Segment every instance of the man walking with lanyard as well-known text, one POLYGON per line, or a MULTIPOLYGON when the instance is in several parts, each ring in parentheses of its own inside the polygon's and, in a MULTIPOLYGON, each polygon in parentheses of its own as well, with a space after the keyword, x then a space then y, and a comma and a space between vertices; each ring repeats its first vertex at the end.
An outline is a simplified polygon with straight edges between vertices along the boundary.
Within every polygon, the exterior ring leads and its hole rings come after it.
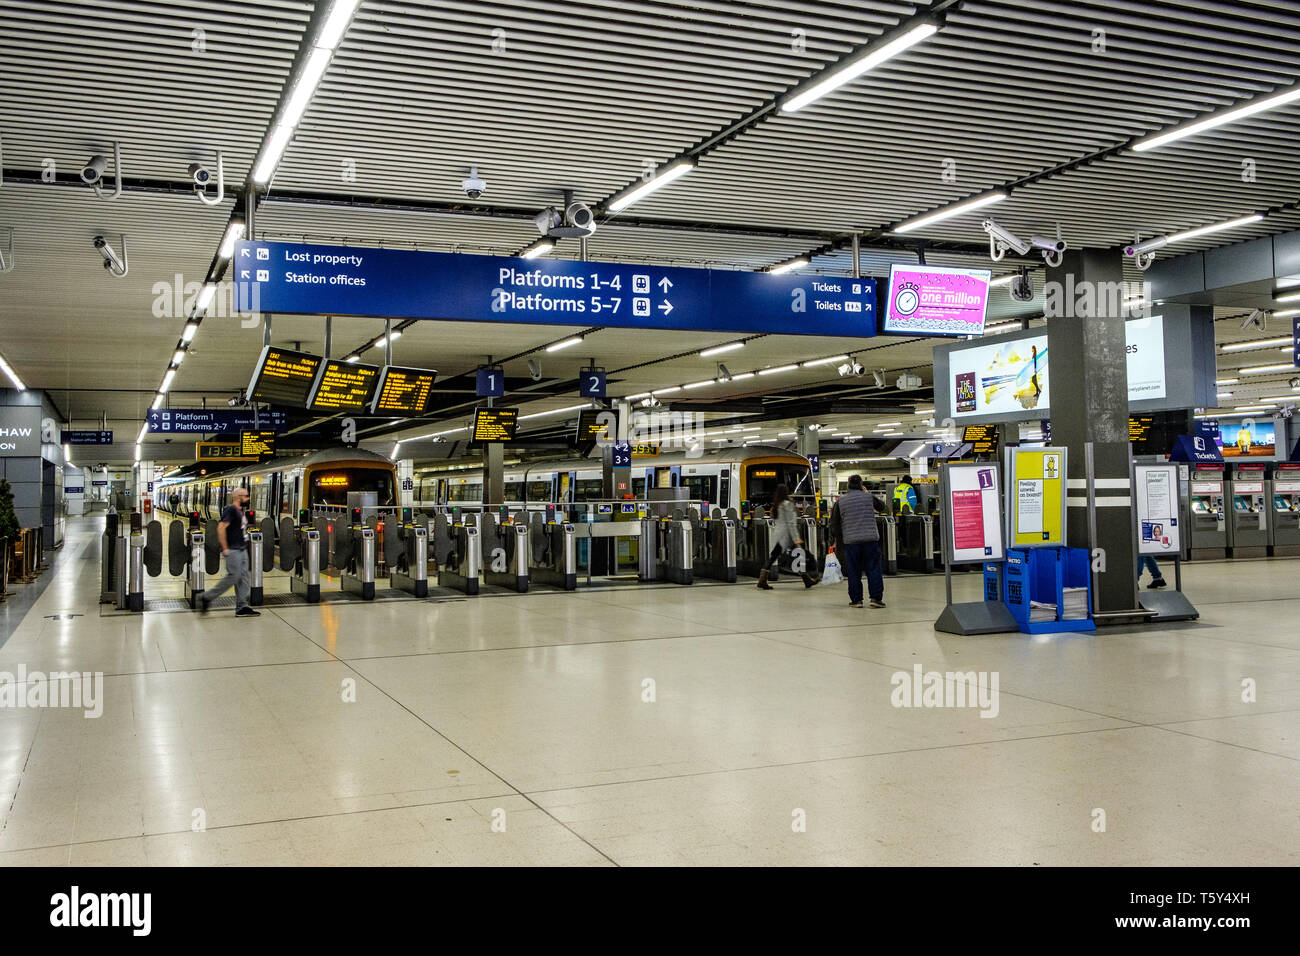
POLYGON ((249 581, 250 565, 246 533, 249 493, 247 488, 237 487, 231 495, 231 502, 223 511, 218 527, 218 539, 226 561, 227 573, 214 588, 205 592, 200 601, 200 611, 206 613, 214 600, 233 585, 236 593, 236 616, 261 616, 248 604, 250 587, 249 581))

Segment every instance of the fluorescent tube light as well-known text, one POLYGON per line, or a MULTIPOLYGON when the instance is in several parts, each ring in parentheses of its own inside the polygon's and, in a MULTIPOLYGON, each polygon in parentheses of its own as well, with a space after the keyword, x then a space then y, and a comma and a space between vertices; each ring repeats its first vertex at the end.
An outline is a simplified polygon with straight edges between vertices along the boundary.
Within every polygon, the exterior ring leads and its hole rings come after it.
POLYGON ((939 27, 936 23, 927 21, 880 45, 865 51, 860 55, 848 61, 832 67, 805 89, 798 92, 781 103, 781 112, 794 112, 851 82, 869 71, 936 33, 939 27))
POLYGON ((743 348, 745 347, 745 343, 741 341, 713 347, 703 350, 698 353, 700 357, 707 357, 743 348))
POLYGON ((1300 99, 1300 83, 1279 93, 1254 100, 1232 109, 1141 140, 1133 145, 1132 149, 1136 152, 1143 152, 1161 147, 1181 139, 1192 136, 1223 125, 1235 122, 1258 113, 1278 108, 1300 99))
POLYGON ((577 336, 553 344, 546 347, 548 353, 558 351, 579 344, 583 341, 583 337, 577 336))
POLYGON ((681 160, 657 170, 652 178, 636 186, 617 194, 605 206, 609 212, 618 212, 684 175, 693 169, 696 164, 691 160, 681 160))
POLYGON ((759 370, 757 374, 761 376, 762 375, 781 373, 795 370, 799 367, 796 363, 787 365, 759 370))
POLYGON ((965 214, 1003 200, 1007 198, 1008 192, 997 190, 955 204, 931 213, 908 220, 891 230, 895 233, 904 233, 920 229, 937 222, 965 214))

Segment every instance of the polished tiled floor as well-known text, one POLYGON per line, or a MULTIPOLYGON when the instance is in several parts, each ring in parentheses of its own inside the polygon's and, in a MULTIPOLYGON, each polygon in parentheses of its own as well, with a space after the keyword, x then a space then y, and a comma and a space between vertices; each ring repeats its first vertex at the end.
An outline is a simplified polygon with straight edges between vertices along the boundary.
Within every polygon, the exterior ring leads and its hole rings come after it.
MULTIPOLYGON (((939 635, 930 626, 942 607, 942 579, 910 576, 887 581, 887 610, 850 610, 842 587, 783 584, 769 594, 744 585, 614 590, 267 608, 259 619, 235 620, 229 612, 123 615, 98 606, 98 523, 74 522, 45 589, 0 647, 0 671, 103 671, 103 716, 87 720, 78 709, 0 708, 0 864, 1071 864, 1300 864, 1300 559, 1207 564, 1186 568, 1185 587, 1203 614, 1198 623, 1052 637, 939 635), (891 676, 920 664, 924 670, 997 672, 999 714, 988 720, 972 709, 895 708, 891 676), (1246 679, 1255 683, 1255 702, 1242 702, 1246 679)), ((960 575, 958 595, 974 599, 976 576, 960 575)), ((176 593, 176 587, 151 581, 149 595, 176 593)))

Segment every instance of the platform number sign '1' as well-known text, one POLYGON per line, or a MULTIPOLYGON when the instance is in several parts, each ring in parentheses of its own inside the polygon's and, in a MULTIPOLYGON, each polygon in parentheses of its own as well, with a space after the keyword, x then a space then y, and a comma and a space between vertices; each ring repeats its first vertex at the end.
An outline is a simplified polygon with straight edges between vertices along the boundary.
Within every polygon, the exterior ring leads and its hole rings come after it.
POLYGON ((499 367, 479 367, 476 374, 476 396, 481 397, 504 397, 504 370, 499 367))
POLYGON ((586 398, 604 398, 606 393, 606 374, 603 369, 585 368, 580 371, 579 388, 579 396, 586 398))

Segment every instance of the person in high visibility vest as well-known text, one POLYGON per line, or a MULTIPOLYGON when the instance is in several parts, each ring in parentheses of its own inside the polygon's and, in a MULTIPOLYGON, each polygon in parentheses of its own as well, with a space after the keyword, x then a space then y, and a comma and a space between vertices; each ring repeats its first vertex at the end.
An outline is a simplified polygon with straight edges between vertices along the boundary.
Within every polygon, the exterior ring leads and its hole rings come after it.
POLYGON ((918 504, 917 494, 908 477, 904 475, 895 486, 894 493, 894 506, 896 514, 910 514, 915 512, 918 504))

